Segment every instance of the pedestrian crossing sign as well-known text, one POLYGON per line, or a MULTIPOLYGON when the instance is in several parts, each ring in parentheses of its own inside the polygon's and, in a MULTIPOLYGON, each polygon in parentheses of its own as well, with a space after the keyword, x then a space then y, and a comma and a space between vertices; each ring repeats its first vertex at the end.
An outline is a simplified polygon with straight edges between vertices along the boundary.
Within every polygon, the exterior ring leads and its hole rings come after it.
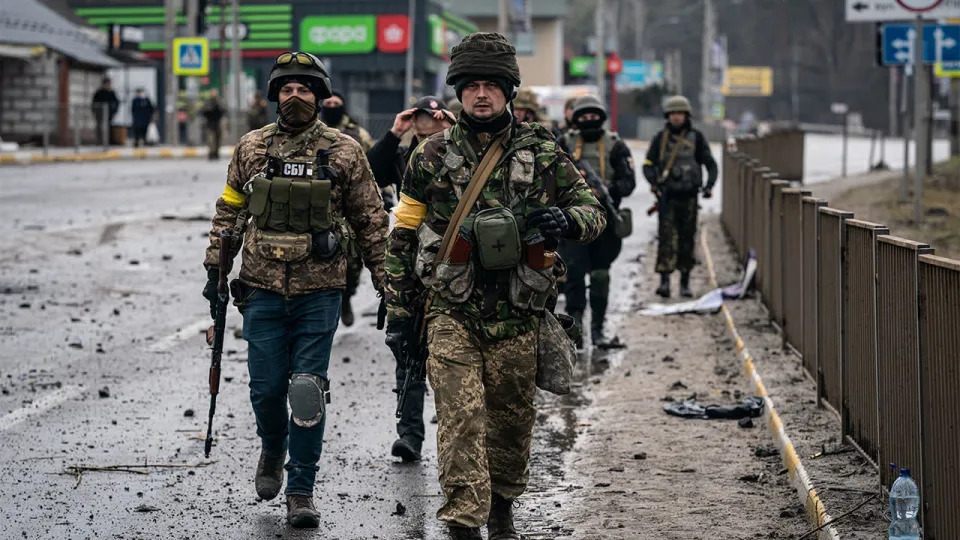
POLYGON ((176 75, 190 75, 203 76, 208 74, 209 70, 209 43, 207 38, 176 38, 173 42, 173 70, 176 75))

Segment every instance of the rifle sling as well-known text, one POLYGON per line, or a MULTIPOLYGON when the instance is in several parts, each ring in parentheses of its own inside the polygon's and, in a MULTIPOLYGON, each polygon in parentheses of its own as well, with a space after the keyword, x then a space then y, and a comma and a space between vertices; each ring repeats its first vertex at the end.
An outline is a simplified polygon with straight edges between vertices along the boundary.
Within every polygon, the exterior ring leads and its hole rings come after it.
MULTIPOLYGON (((441 242, 439 250, 434 265, 434 274, 439 263, 449 260, 453 245, 453 239, 458 232, 465 219, 470 213, 489 177, 493 171, 503 153, 506 133, 494 140, 475 170, 468 185, 459 201, 451 218, 441 242)), ((433 290, 428 293, 424 306, 424 316, 420 331, 422 335, 426 328, 426 316, 432 303, 433 290)))
MULTIPOLYGON (((676 137, 677 139, 671 154, 661 175, 664 180, 672 168, 676 160, 680 146, 686 143, 685 138, 686 132, 685 130, 676 137)), ((667 145, 668 139, 671 135, 668 130, 664 130, 660 151, 660 156, 662 157, 667 145)))

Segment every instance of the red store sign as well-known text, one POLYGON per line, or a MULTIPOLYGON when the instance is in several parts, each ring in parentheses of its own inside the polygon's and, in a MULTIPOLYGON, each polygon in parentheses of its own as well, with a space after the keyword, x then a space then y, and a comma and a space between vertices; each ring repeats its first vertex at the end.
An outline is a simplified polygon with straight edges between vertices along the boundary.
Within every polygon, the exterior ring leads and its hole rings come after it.
POLYGON ((403 53, 407 51, 410 45, 409 26, 409 18, 405 15, 381 15, 377 17, 377 48, 380 52, 387 53, 403 53))

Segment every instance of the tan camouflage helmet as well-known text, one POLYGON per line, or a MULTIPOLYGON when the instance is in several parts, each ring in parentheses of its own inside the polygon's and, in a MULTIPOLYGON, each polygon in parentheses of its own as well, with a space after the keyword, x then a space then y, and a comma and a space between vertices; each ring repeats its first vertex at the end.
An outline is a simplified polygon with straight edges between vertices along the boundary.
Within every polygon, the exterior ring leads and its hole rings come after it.
POLYGON ((518 89, 517 94, 513 101, 514 108, 526 109, 532 111, 538 111, 540 107, 538 95, 531 89, 527 88, 518 89))
POLYGON ((573 106, 572 120, 575 124, 580 116, 587 113, 595 113, 599 115, 604 122, 607 118, 607 112, 603 104, 598 97, 591 95, 585 95, 576 99, 573 106))
POLYGON ((664 102, 663 108, 665 117, 670 115, 668 114, 680 112, 685 113, 689 116, 692 116, 692 108, 688 99, 683 96, 678 95, 669 97, 664 102))

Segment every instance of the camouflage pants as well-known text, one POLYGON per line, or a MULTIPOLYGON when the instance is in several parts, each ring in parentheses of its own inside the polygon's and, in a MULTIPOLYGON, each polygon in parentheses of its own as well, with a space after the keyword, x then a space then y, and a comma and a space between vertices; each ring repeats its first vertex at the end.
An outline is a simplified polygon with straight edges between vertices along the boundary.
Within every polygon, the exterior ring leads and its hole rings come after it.
POLYGON ((219 157, 219 151, 221 144, 221 132, 219 128, 213 128, 207 127, 205 130, 206 139, 208 150, 208 157, 211 159, 215 159, 219 157))
POLYGON ((698 199, 695 195, 691 197, 667 197, 665 203, 659 209, 658 247, 656 269, 657 273, 668 273, 678 270, 685 272, 690 272, 695 264, 694 250, 697 225, 698 205, 698 199))
POLYGON ((428 376, 434 392, 438 419, 438 458, 439 480, 446 499, 437 514, 438 520, 462 526, 479 527, 486 523, 490 508, 492 491, 508 499, 514 499, 523 493, 528 481, 530 452, 535 419, 536 331, 527 332, 514 338, 491 340, 472 334, 458 321, 448 315, 440 315, 430 321, 428 328, 428 376))

